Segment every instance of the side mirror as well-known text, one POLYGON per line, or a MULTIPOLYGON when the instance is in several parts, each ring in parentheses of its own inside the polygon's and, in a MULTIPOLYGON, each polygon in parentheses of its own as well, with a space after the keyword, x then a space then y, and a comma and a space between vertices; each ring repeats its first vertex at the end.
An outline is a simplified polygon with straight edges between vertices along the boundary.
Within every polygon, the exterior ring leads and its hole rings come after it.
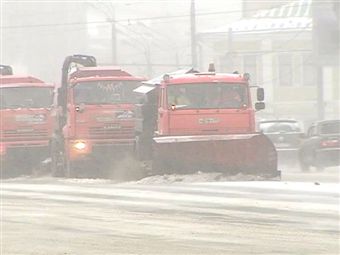
POLYGON ((265 103, 263 102, 257 102, 256 101, 255 106, 256 111, 262 110, 265 109, 265 103))
POLYGON ((142 96, 141 96, 137 98, 138 104, 145 104, 146 103, 146 99, 144 95, 142 96))
POLYGON ((264 101, 264 89, 262 88, 257 88, 257 101, 264 101))

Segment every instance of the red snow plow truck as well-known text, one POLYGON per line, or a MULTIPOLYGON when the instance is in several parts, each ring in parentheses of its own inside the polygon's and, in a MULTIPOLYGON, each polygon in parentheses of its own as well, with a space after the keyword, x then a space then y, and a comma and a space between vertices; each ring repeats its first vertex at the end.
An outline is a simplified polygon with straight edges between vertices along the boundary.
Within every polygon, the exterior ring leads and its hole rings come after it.
POLYGON ((136 95, 133 91, 145 79, 141 77, 136 77, 117 67, 111 67, 97 66, 94 56, 78 55, 67 56, 64 61, 62 69, 62 82, 58 92, 58 104, 61 110, 61 116, 59 120, 59 128, 55 134, 54 153, 52 160, 52 168, 54 173, 73 177, 88 176, 105 176, 107 170, 114 161, 121 159, 122 154, 133 153, 135 125, 135 111, 136 95))
POLYGON ((37 166, 43 160, 49 157, 50 151, 51 140, 56 118, 56 110, 53 103, 54 93, 54 85, 45 83, 36 77, 13 75, 11 66, 0 65, 0 111, 1 115, 0 136, 0 153, 2 164, 2 170, 7 169, 10 171, 9 175, 26 174, 31 174, 32 169, 37 166))
POLYGON ((255 111, 265 109, 263 88, 257 88, 257 101, 254 109, 251 100, 249 81, 249 74, 239 75, 241 74, 215 73, 212 65, 209 72, 201 73, 192 69, 166 74, 160 78, 156 78, 145 83, 134 91, 144 95, 143 103, 138 106, 137 115, 135 152, 138 158, 143 161, 152 163, 152 174, 177 173, 185 173, 215 171, 231 175, 239 173, 269 177, 280 177, 280 173, 277 169, 277 155, 274 145, 265 135, 255 132, 255 111))

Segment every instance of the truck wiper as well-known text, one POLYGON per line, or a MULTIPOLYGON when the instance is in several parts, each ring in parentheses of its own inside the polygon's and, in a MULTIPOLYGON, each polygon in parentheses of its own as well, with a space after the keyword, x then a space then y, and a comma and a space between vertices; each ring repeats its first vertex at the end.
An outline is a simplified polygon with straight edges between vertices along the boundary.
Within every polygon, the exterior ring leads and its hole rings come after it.
POLYGON ((172 110, 181 109, 186 107, 189 105, 172 105, 171 108, 172 110))
POLYGON ((4 107, 8 109, 25 108, 29 108, 27 106, 19 104, 15 104, 6 106, 4 107))

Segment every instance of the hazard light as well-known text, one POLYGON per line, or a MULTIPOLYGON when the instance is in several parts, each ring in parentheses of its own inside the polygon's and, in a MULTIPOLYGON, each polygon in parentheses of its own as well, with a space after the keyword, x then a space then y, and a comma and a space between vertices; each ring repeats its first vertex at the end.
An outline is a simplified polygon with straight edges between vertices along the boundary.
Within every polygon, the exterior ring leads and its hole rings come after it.
POLYGON ((163 81, 166 83, 168 83, 170 80, 170 75, 169 74, 165 74, 163 77, 163 81))
POLYGON ((208 72, 213 72, 214 73, 215 72, 215 68, 214 63, 210 63, 209 65, 208 72))
POLYGON ((249 81, 250 79, 250 74, 248 73, 244 73, 243 76, 244 80, 249 81))

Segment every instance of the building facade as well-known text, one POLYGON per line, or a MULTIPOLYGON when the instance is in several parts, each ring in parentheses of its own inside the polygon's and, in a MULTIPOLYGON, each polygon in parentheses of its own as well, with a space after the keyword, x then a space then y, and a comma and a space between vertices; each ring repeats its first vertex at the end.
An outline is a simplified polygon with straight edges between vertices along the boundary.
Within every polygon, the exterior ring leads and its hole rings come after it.
MULTIPOLYGON (((201 66, 205 65, 210 61, 214 61, 220 71, 232 71, 247 72, 251 74, 251 84, 265 87, 266 93, 267 109, 261 113, 263 118, 295 118, 303 121, 308 124, 318 118, 318 108, 320 104, 318 100, 319 87, 317 73, 318 59, 314 57, 313 48, 313 33, 312 0, 301 0, 292 2, 274 8, 257 11, 252 17, 248 17, 222 27, 200 33, 201 51, 202 51, 201 66), (209 59, 204 57, 209 55, 213 56, 209 59)), ((323 104, 326 119, 339 118, 339 64, 322 65, 323 79, 323 104)))

